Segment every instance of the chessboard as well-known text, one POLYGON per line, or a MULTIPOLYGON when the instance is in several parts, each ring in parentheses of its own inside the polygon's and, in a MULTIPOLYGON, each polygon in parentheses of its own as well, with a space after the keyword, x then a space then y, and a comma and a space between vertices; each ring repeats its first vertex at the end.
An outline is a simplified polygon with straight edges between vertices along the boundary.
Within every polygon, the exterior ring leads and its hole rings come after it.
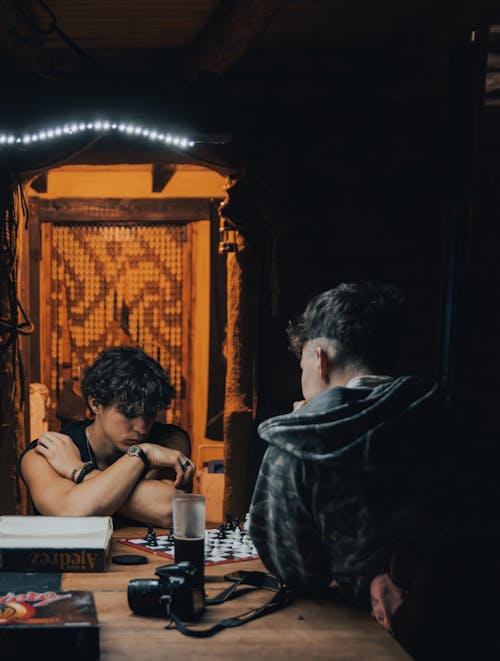
MULTIPOLYGON (((205 566, 209 566, 230 563, 259 559, 256 549, 245 528, 234 524, 229 520, 225 523, 221 523, 218 528, 209 529, 205 530, 205 566)), ((123 544, 166 558, 174 558, 174 537, 172 531, 165 535, 157 535, 153 528, 149 528, 145 538, 122 538, 117 540, 123 544)))

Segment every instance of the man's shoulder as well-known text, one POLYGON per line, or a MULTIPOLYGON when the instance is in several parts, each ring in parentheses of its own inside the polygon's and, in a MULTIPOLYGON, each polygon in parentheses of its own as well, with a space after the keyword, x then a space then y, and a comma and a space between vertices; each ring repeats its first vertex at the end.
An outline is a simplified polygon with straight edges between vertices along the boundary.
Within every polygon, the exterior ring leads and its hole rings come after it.
POLYGON ((23 463, 28 453, 31 455, 36 455, 36 453, 30 452, 30 451, 35 449, 37 445, 39 439, 35 439, 29 443, 20 456, 18 460, 18 465, 21 476, 22 476, 21 464, 23 463))
MULTIPOLYGON (((91 422, 91 420, 87 420, 83 421, 69 421, 62 424, 59 432, 70 437, 75 444, 81 452, 82 445, 84 445, 86 441, 85 433, 85 429, 91 422)), ((30 456, 37 453, 31 453, 30 451, 35 449, 39 440, 37 438, 29 443, 22 453, 18 460, 19 465, 23 462, 26 455, 30 452, 30 456)))
POLYGON ((310 425, 312 417, 333 411, 347 404, 355 404, 366 397, 372 390, 365 388, 349 388, 338 386, 327 389, 314 398, 306 404, 292 411, 273 416, 263 421, 259 428, 265 429, 270 426, 279 425, 289 425, 293 426, 310 425))

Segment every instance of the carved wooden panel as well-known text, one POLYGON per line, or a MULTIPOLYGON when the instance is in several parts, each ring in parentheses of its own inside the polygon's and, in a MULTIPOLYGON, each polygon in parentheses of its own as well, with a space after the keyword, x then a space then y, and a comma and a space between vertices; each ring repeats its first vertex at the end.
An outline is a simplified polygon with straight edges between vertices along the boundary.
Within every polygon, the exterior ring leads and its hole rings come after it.
POLYGON ((168 421, 179 423, 182 415, 183 371, 182 337, 183 321, 183 266, 186 226, 181 224, 161 224, 145 226, 75 224, 67 225, 53 224, 52 229, 51 272, 51 392, 58 397, 65 379, 78 376, 82 368, 92 363, 99 351, 109 346, 118 345, 138 346, 161 363, 169 373, 177 393, 167 417, 168 421))

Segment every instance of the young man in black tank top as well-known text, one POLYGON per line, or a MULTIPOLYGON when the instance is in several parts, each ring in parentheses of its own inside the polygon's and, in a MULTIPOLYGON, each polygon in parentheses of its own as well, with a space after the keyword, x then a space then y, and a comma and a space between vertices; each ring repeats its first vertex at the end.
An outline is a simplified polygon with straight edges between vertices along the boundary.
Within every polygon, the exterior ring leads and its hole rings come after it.
POLYGON ((47 432, 31 444, 20 460, 21 474, 29 489, 35 508, 43 515, 82 516, 121 514, 132 519, 163 527, 171 525, 172 499, 178 489, 190 485, 194 472, 194 465, 189 458, 190 443, 188 434, 178 426, 161 424, 154 421, 157 412, 170 404, 173 390, 167 375, 160 365, 140 350, 126 347, 115 347, 102 352, 85 374, 82 384, 83 395, 95 417, 93 421, 77 422, 63 428, 63 433, 47 432))

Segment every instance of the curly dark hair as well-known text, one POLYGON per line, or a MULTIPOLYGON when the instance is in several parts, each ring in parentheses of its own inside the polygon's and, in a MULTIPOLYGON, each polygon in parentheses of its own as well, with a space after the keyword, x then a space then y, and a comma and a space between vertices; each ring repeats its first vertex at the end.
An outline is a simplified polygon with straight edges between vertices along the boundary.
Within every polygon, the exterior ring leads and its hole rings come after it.
POLYGON ((307 341, 318 338, 325 338, 332 343, 336 351, 336 360, 339 366, 363 366, 374 371, 386 371, 391 369, 405 333, 407 324, 406 306, 402 292, 394 285, 382 285, 369 282, 343 283, 332 289, 324 292, 311 299, 304 311, 298 318, 290 322, 287 330, 291 350, 300 358, 303 346, 307 341))
POLYGON ((174 395, 174 389, 169 380, 168 375, 162 367, 142 350, 123 346, 109 348, 101 352, 95 362, 85 371, 81 386, 83 395, 87 403, 91 396, 96 403, 104 406, 115 405, 118 410, 129 418, 141 417, 154 418, 159 410, 168 406, 174 395))

